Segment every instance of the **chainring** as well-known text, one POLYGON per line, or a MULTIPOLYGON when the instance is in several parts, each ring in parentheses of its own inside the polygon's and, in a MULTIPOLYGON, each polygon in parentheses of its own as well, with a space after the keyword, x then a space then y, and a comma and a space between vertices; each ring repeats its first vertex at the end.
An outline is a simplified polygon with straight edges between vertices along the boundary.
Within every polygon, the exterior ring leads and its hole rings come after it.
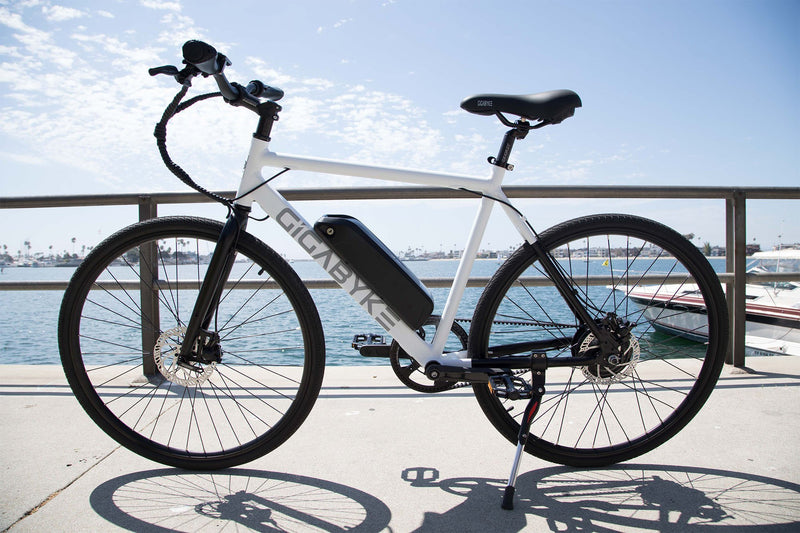
MULTIPOLYGON (((403 350, 397 342, 393 340, 390 347, 390 363, 395 374, 402 383, 413 390, 425 393, 436 393, 454 388, 459 384, 455 382, 433 382, 428 379, 420 365, 403 350), (419 381, 413 379, 418 377, 419 381)), ((462 326, 454 322, 450 331, 456 336, 461 345, 461 350, 466 350, 468 343, 468 335, 462 326)), ((426 338, 424 326, 433 326, 437 329, 440 320, 439 316, 433 314, 418 331, 421 338, 426 338)))

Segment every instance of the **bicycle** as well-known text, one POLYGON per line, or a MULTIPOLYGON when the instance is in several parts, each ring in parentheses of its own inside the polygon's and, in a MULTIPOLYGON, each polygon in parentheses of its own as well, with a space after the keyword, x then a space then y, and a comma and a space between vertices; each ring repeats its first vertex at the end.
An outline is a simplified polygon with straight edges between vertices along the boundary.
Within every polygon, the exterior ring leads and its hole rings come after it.
POLYGON ((325 361, 325 343, 319 314, 306 287, 284 258, 246 230, 254 201, 385 330, 391 344, 362 337, 353 345, 363 353, 388 357, 402 383, 428 394, 470 384, 487 419, 517 447, 502 507, 512 509, 515 482, 523 450, 547 461, 576 466, 600 466, 630 459, 661 445, 686 425, 709 397, 722 368, 728 335, 726 300, 713 269, 699 251, 677 232, 657 222, 622 214, 594 215, 570 220, 539 233, 510 201, 501 187, 513 145, 533 130, 568 119, 582 103, 576 92, 563 90, 527 95, 478 95, 464 99, 460 106, 469 112, 498 118, 508 129, 487 178, 391 168, 276 154, 268 148, 283 91, 254 80, 245 86, 229 81, 223 71, 230 60, 204 42, 190 41, 183 46, 184 67, 163 66, 149 72, 173 76, 182 87, 154 129, 164 164, 183 182, 228 207, 226 223, 201 218, 165 217, 134 224, 112 235, 92 250, 70 280, 60 309, 58 335, 62 363, 71 388, 90 417, 117 442, 148 459, 185 469, 220 469, 249 462, 277 448, 304 422, 320 391, 325 361), (311 225, 269 182, 293 169, 444 187, 468 192, 478 200, 477 212, 442 314, 433 316, 434 303, 426 287, 357 219, 331 214, 311 225), (259 118, 236 197, 229 200, 203 188, 171 160, 166 148, 166 124, 174 115, 201 100, 221 95, 227 103, 255 112, 259 118), (471 322, 455 319, 489 216, 497 203, 525 242, 498 269, 480 295, 471 322), (220 91, 182 101, 194 78, 212 76, 220 91), (648 300, 634 291, 655 286, 648 300), (263 168, 278 169, 272 177, 262 177, 263 168), (459 323, 470 322, 468 334, 459 323))

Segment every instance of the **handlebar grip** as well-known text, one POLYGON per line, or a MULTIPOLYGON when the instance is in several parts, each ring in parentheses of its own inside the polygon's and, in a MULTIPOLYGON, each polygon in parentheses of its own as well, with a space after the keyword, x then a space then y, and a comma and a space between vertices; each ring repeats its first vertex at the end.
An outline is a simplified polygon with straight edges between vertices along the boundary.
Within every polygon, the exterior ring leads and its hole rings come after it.
POLYGON ((205 74, 212 75, 221 73, 226 65, 231 64, 224 55, 218 53, 214 47, 204 42, 196 40, 189 40, 183 45, 182 50, 184 59, 188 64, 192 64, 205 74))
POLYGON ((265 98, 272 101, 280 100, 284 95, 284 91, 281 89, 269 86, 258 80, 252 80, 246 88, 246 91, 253 96, 260 98, 265 98))
POLYGON ((175 66, 169 65, 151 68, 148 71, 151 76, 155 76, 160 74, 164 74, 173 76, 177 76, 179 74, 179 70, 175 66))

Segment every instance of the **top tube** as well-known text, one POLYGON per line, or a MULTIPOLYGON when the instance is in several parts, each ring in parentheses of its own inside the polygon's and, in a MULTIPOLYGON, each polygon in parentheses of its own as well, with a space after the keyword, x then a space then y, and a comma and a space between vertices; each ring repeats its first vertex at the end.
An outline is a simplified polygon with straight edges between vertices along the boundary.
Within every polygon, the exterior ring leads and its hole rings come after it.
POLYGON ((377 166, 355 163, 298 156, 278 154, 270 152, 266 143, 259 155, 259 164, 263 166, 315 172, 324 174, 341 175, 424 185, 445 187, 455 189, 465 189, 491 195, 498 192, 502 192, 500 188, 505 172, 504 168, 493 166, 491 175, 487 178, 400 168, 377 166))

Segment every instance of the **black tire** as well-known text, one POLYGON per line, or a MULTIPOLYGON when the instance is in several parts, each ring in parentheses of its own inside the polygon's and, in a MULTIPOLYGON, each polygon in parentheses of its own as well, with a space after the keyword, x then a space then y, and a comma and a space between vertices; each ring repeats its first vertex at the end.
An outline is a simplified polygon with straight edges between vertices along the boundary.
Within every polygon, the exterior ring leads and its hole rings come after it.
MULTIPOLYGON (((490 280, 475 309, 469 347, 472 358, 491 357, 489 348, 505 344, 557 338, 565 339, 563 346, 547 351, 551 366, 546 372, 546 392, 532 425, 526 451, 542 459, 571 466, 600 466, 630 459, 661 445, 688 423, 705 402, 714 387, 724 361, 728 335, 727 308, 719 280, 704 256, 682 236, 659 223, 627 215, 594 215, 562 223, 538 235, 542 247, 554 260, 589 313, 598 321, 612 311, 621 319, 633 323, 626 358, 617 365, 554 368, 553 363, 559 358, 581 355, 593 348, 593 336, 580 326, 554 287, 540 283, 546 277, 530 244, 519 248, 490 280), (654 286, 665 296, 661 303, 641 296, 654 286), (675 300, 682 292, 694 291, 691 308, 675 300), (591 276, 610 277, 613 284, 591 276), (707 331, 707 342, 697 342, 707 331), (689 313, 700 308, 704 313, 689 313)), ((486 385, 473 385, 477 400, 488 418, 501 434, 516 444, 524 402, 497 398, 486 385)))
POLYGON ((211 365, 198 364, 194 371, 169 366, 181 341, 181 328, 188 321, 207 262, 223 226, 218 222, 199 218, 167 217, 135 224, 111 236, 95 248, 76 271, 64 295, 59 318, 58 340, 62 363, 71 388, 87 413, 109 436, 136 453, 163 464, 190 469, 219 469, 245 463, 264 455, 283 443, 303 422, 316 400, 323 378, 325 354, 322 326, 314 303, 299 277, 279 255, 250 234, 242 233, 237 246, 237 260, 211 326, 220 334, 221 362, 211 365), (152 292, 157 279, 158 318, 142 319, 142 296, 152 292), (163 372, 154 364, 153 346, 160 347, 163 372), (148 247, 156 260, 147 260, 148 247))

